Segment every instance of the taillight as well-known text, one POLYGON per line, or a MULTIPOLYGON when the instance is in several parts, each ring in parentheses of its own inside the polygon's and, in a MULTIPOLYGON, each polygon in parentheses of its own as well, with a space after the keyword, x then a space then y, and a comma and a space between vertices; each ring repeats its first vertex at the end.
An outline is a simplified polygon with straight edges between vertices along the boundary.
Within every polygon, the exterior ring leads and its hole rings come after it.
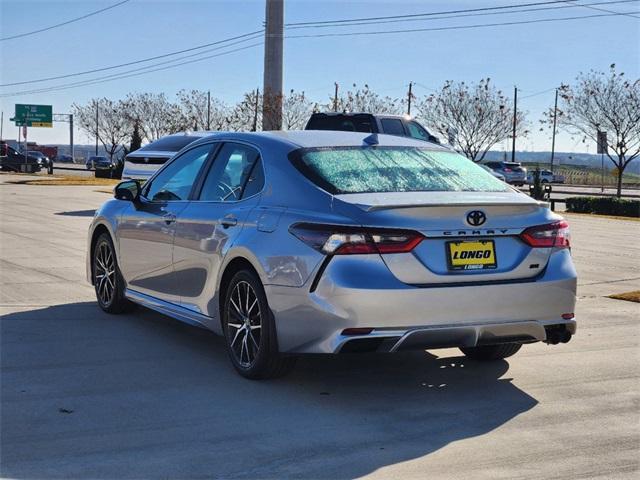
POLYGON ((299 239, 311 247, 327 255, 369 254, 376 253, 382 254, 393 253, 404 253, 412 251, 424 238, 420 233, 413 231, 389 229, 373 229, 333 225, 311 224, 295 224, 290 227, 289 231, 299 239))
POLYGON ((570 248, 570 237, 569 224, 564 220, 548 224, 529 228, 520 234, 523 241, 532 247, 551 248, 551 247, 562 248, 570 248))

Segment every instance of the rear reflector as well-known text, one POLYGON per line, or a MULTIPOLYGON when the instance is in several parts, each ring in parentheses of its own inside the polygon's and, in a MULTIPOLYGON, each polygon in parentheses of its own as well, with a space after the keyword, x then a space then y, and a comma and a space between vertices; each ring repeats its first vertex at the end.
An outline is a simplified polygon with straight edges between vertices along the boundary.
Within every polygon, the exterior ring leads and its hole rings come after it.
POLYGON ((562 318, 566 320, 569 320, 574 318, 575 317, 574 313, 564 313, 563 315, 562 313, 562 318))
POLYGON ((361 335, 366 335, 370 333, 375 329, 371 328, 365 328, 362 327, 358 328, 351 328, 345 329, 342 331, 342 335, 348 336, 361 335))
POLYGON ((549 224, 536 226, 527 229, 520 234, 521 239, 531 247, 546 248, 570 248, 570 237, 569 224, 564 220, 549 224))
POLYGON ((327 255, 373 254, 404 253, 412 251, 424 238, 420 233, 412 231, 389 229, 375 229, 334 225, 312 224, 301 224, 292 225, 289 230, 296 237, 311 247, 327 255))

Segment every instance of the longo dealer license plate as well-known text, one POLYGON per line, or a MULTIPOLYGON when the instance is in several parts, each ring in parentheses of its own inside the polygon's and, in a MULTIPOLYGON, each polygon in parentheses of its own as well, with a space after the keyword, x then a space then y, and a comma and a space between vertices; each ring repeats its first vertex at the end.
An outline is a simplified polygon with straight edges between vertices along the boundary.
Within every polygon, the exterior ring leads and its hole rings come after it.
POLYGON ((494 242, 491 240, 484 241, 471 241, 447 242, 448 265, 450 270, 496 269, 497 265, 494 242))

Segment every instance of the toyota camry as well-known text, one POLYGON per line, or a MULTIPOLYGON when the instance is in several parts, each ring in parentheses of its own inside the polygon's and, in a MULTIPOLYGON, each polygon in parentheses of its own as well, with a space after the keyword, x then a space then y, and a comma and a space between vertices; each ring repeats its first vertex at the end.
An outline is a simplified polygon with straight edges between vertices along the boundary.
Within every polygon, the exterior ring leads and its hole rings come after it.
POLYGON ((400 352, 405 350, 459 347, 465 355, 480 360, 496 360, 515 354, 523 344, 567 342, 575 332, 576 273, 571 258, 569 224, 543 204, 515 190, 463 156, 438 145, 402 137, 351 132, 295 131, 283 132, 209 134, 182 149, 143 185, 133 180, 118 184, 114 197, 97 210, 88 233, 87 278, 95 287, 98 304, 105 312, 120 313, 137 304, 223 335, 231 362, 240 374, 251 379, 279 376, 291 370, 297 354, 312 353, 400 352))

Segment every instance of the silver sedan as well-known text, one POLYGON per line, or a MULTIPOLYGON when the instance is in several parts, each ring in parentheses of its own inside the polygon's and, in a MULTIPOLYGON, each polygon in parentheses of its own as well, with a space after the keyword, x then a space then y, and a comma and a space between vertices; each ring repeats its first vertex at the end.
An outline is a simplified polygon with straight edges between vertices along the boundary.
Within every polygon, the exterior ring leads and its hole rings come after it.
POLYGON ((137 304, 224 335, 230 360, 240 374, 253 379, 279 376, 291 369, 298 353, 388 352, 458 346, 467 356, 484 361, 512 356, 524 344, 541 341, 553 344, 569 341, 577 326, 574 317, 576 274, 571 257, 568 223, 543 204, 513 189, 467 159, 441 146, 400 137, 349 132, 294 131, 284 132, 210 134, 184 148, 142 186, 136 181, 124 181, 115 188, 115 196, 97 211, 88 232, 87 277, 94 286, 100 308, 118 314, 137 304))

